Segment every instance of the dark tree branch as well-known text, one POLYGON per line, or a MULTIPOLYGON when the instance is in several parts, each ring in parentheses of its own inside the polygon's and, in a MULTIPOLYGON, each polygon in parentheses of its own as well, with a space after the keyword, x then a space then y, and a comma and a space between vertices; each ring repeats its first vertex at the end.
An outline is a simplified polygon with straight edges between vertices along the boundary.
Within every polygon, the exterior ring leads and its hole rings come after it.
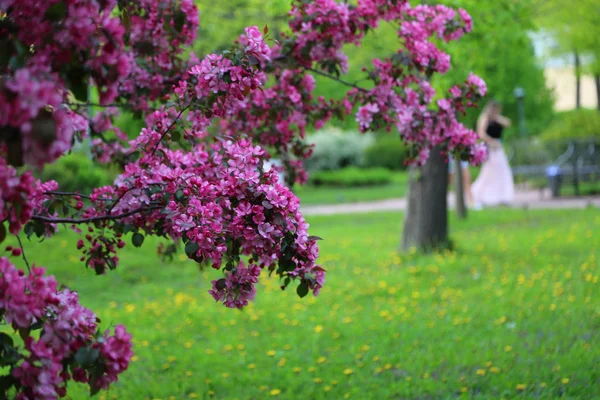
POLYGON ((367 90, 357 85, 343 80, 330 74, 321 71, 310 67, 303 66, 304 69, 322 76, 333 80, 338 82, 342 84, 356 89, 362 92, 366 93, 368 91, 367 90))
POLYGON ((193 103, 190 103, 184 107, 179 113, 169 126, 161 136, 159 140, 156 144, 151 154, 154 155, 163 139, 164 139, 166 135, 175 125, 181 116, 192 104, 193 103))
POLYGON ((99 221, 116 220, 130 216, 140 213, 157 210, 163 207, 155 206, 153 207, 141 207, 137 209, 124 213, 115 215, 108 215, 86 218, 75 219, 65 218, 55 218, 37 215, 32 216, 32 220, 37 220, 42 221, 48 223, 65 223, 80 224, 99 221))
POLYGON ((31 273, 31 271, 30 266, 26 257, 25 250, 23 246, 22 242, 19 236, 20 235, 15 235, 18 241, 21 251, 22 257, 29 273, 31 273))

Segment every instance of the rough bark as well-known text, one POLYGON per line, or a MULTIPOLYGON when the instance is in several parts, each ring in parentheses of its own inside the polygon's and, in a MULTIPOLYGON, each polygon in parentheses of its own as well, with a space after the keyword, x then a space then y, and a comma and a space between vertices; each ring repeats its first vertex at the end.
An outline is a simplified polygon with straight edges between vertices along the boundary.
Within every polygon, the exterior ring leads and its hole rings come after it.
POLYGON ((464 178, 460 160, 456 158, 448 162, 454 162, 454 167, 455 171, 454 178, 454 182, 456 201, 456 212, 459 219, 467 219, 467 208, 465 202, 464 178))
POLYGON ((581 107, 581 63, 579 54, 576 50, 574 53, 575 68, 576 82, 576 109, 580 109, 581 107))
POLYGON ((446 160, 441 155, 439 149, 435 148, 431 152, 429 160, 423 167, 411 167, 408 197, 408 205, 405 217, 401 249, 406 251, 414 247, 422 251, 428 251, 449 247, 448 232, 448 207, 447 203, 448 173, 446 160))

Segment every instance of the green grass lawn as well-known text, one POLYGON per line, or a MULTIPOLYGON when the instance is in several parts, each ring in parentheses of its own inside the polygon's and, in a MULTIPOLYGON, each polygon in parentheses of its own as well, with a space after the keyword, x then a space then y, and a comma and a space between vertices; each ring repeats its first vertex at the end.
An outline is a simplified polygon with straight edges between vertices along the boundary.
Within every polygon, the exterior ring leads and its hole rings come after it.
MULTIPOLYGON (((398 212, 310 218, 312 234, 321 236, 321 261, 328 271, 326 286, 319 297, 298 298, 293 289, 282 293, 276 280, 263 277, 255 303, 243 311, 227 309, 213 301, 207 291, 218 271, 198 271, 193 263, 181 259, 168 265, 158 260, 150 239, 140 251, 128 246, 123 250, 119 269, 99 278, 82 268, 70 232, 41 244, 27 243, 27 256, 38 264, 47 266, 62 282, 79 291, 83 303, 97 312, 105 327, 123 322, 135 336, 135 361, 117 384, 99 399, 402 399, 438 399, 563 398, 584 399, 600 398, 600 296, 599 292, 600 214, 596 209, 555 211, 491 210, 471 214, 468 222, 451 221, 452 236, 458 246, 456 252, 432 255, 396 254, 402 216, 398 212)), ((72 399, 87 398, 83 386, 69 387, 72 399)))
POLYGON ((333 187, 308 185, 294 187, 295 194, 301 199, 301 203, 306 205, 346 203, 371 201, 395 198, 404 197, 406 193, 408 185, 408 172, 395 172, 392 182, 386 185, 369 186, 361 187, 333 187))

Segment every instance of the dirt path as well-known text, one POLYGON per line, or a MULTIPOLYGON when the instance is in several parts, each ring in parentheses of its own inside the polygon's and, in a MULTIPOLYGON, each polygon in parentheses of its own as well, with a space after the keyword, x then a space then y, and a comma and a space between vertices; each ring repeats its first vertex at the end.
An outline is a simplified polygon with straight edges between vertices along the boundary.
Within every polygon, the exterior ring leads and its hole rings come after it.
MULTIPOLYGON (((552 199, 548 191, 518 191, 515 195, 515 200, 511 207, 516 208, 545 209, 573 209, 591 207, 600 208, 600 197, 580 197, 574 198, 568 197, 552 199)), ((327 215, 338 214, 361 213, 383 211, 402 211, 406 209, 406 198, 398 198, 385 200, 369 202, 338 204, 300 206, 304 215, 327 215)), ((448 194, 449 208, 453 208, 455 203, 453 194, 448 194)))

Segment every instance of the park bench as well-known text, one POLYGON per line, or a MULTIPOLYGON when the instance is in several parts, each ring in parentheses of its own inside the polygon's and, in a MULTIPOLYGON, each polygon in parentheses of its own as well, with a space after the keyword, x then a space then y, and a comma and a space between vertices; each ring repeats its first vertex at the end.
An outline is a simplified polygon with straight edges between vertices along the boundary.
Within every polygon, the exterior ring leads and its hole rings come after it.
MULTIPOLYGON (((512 171, 515 178, 530 179, 545 179, 553 197, 560 196, 561 187, 568 179, 572 183, 575 195, 580 195, 580 183, 586 181, 597 181, 600 177, 600 142, 596 139, 589 139, 587 140, 571 140, 566 143, 566 149, 554 161, 536 165, 520 165, 512 166, 512 171)), ((509 159, 513 158, 516 151, 527 151, 527 146, 522 144, 510 148, 509 153, 509 159)))

